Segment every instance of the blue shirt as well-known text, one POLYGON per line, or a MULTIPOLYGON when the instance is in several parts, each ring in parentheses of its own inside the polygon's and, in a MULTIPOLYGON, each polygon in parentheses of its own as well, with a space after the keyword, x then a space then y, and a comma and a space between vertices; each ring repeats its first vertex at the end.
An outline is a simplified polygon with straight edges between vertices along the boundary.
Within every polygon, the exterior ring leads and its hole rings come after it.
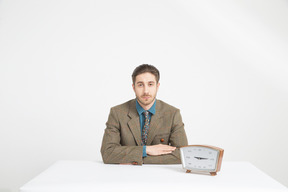
MULTIPOLYGON (((143 112, 145 112, 145 111, 138 102, 136 98, 136 108, 139 115, 140 125, 141 133, 142 135, 142 130, 145 123, 145 116, 143 112)), ((155 114, 156 110, 155 108, 156 106, 156 100, 155 100, 153 105, 152 105, 150 109, 148 109, 149 113, 149 123, 151 120, 151 116, 155 114)), ((143 148, 143 157, 146 157, 147 156, 146 149, 146 145, 144 145, 143 148)))

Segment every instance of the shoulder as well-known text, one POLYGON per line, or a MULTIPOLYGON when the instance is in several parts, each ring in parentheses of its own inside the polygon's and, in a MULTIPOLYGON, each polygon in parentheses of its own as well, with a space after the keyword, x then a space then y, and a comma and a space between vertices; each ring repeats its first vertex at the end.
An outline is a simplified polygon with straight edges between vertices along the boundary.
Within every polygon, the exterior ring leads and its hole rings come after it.
POLYGON ((136 106, 136 102, 135 99, 132 99, 126 102, 115 106, 111 108, 112 111, 123 112, 128 112, 131 106, 134 105, 136 106))
POLYGON ((163 113, 167 112, 174 113, 177 111, 179 111, 179 109, 161 100, 158 100, 157 98, 156 108, 156 112, 158 109, 158 111, 163 113))
POLYGON ((177 108, 160 100, 158 100, 156 106, 156 113, 158 113, 158 116, 163 116, 167 122, 171 122, 171 121, 177 124, 178 123, 182 123, 182 117, 180 111, 181 110, 177 108), (157 107, 158 104, 158 109, 157 107))

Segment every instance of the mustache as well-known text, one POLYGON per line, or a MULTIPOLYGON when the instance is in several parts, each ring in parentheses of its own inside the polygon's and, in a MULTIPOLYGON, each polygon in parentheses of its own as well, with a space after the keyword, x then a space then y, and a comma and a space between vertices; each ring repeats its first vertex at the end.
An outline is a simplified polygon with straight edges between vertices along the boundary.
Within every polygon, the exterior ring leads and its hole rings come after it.
POLYGON ((151 97, 151 95, 147 94, 143 94, 142 97, 149 96, 151 97))

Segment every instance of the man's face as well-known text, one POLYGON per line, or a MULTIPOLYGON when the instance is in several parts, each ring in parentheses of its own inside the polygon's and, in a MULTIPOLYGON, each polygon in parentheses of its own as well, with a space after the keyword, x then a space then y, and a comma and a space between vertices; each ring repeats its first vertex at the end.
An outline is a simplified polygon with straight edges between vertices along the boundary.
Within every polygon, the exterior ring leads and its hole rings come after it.
POLYGON ((154 75, 148 72, 147 72, 136 76, 135 84, 133 84, 133 88, 137 99, 141 106, 146 110, 148 110, 153 104, 156 97, 157 93, 160 83, 157 83, 154 75))

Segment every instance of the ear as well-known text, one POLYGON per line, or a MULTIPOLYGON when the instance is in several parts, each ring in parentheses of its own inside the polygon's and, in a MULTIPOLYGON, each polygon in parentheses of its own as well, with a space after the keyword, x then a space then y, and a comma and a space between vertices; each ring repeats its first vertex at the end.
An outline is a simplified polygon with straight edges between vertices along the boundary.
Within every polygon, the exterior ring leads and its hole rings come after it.
POLYGON ((157 87, 157 91, 158 91, 160 84, 158 81, 157 87))
POLYGON ((133 83, 132 86, 135 93, 135 85, 133 83))

